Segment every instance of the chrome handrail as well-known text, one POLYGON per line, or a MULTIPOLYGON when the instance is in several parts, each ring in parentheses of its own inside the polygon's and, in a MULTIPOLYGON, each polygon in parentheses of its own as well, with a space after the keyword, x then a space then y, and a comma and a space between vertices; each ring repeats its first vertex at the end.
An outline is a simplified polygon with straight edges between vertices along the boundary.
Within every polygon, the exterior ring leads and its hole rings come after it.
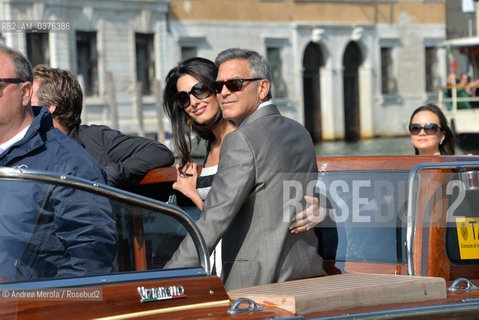
POLYGON ((204 239, 195 223, 188 214, 179 208, 157 200, 119 189, 110 186, 85 179, 68 175, 52 172, 29 169, 0 167, 0 179, 19 180, 28 180, 77 188, 83 190, 92 192, 96 194, 108 196, 112 198, 133 203, 144 207, 163 211, 167 214, 176 218, 187 230, 192 237, 198 252, 200 263, 207 275, 210 275, 210 264, 208 250, 204 239))
POLYGON ((419 164, 413 167, 409 175, 408 184, 408 194, 407 217, 406 242, 407 262, 408 275, 415 275, 413 250, 414 246, 414 238, 416 223, 416 215, 413 215, 414 211, 413 210, 418 201, 419 192, 415 192, 419 182, 419 171, 427 169, 448 169, 475 168, 479 168, 479 161, 465 161, 461 162, 428 163, 419 164))

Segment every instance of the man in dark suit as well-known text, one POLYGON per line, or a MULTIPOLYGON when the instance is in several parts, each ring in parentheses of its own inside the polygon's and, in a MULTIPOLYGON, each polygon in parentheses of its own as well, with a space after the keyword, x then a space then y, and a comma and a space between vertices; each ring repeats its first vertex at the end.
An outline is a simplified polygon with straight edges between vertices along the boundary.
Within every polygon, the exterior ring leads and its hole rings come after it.
POLYGON ((54 126, 84 147, 103 167, 107 174, 107 181, 109 185, 119 188, 127 189, 139 183, 144 176, 152 169, 169 166, 174 163, 173 153, 163 144, 148 138, 126 135, 121 132, 102 125, 81 125, 81 116, 83 104, 83 97, 80 84, 71 72, 56 68, 51 68, 45 65, 38 65, 33 69, 34 75, 32 105, 44 106, 52 113, 54 126))
MULTIPOLYGON (((221 52, 216 59, 219 69, 215 88, 224 118, 233 121, 239 128, 226 136, 221 147, 218 169, 209 194, 204 203, 203 212, 197 224, 210 250, 214 248, 219 239, 223 239, 222 257, 223 265, 223 279, 226 289, 231 289, 324 275, 323 262, 317 251, 317 239, 312 230, 299 233, 289 233, 289 226, 296 212, 286 206, 288 196, 284 194, 284 186, 293 181, 300 185, 300 192, 306 192, 307 185, 317 177, 317 168, 315 152, 310 136, 302 125, 281 115, 271 99, 270 86, 271 80, 269 63, 258 52, 233 48, 221 52)), ((169 266, 194 264, 195 254, 192 244, 184 240, 169 266)), ((302 199, 302 195, 295 198, 302 199)))

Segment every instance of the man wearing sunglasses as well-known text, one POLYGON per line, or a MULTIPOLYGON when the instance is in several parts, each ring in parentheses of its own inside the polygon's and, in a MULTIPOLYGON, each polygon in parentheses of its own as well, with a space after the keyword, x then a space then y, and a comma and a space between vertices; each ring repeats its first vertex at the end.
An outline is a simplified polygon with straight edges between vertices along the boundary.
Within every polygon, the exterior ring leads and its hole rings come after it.
MULTIPOLYGON (((302 125, 281 115, 271 99, 270 84, 271 80, 269 63, 255 51, 233 48, 221 52, 216 59, 218 70, 217 80, 213 85, 225 119, 233 121, 239 128, 226 136, 221 147, 218 170, 203 206, 203 213, 197 223, 211 252, 222 237, 223 280, 227 290, 231 289, 324 275, 322 259, 317 252, 317 239, 312 230, 294 234, 289 232, 290 223, 296 213, 302 210, 301 206, 284 206, 290 196, 283 189, 285 183, 294 182, 297 187, 296 199, 302 199, 309 182, 314 182, 318 172, 315 153, 311 138, 302 125)), ((195 263, 194 246, 187 240, 182 243, 170 262, 169 267, 195 263)))
MULTIPOLYGON (((37 183, 0 180, 0 191, 2 195, 0 207, 0 280, 29 280, 41 278, 67 277, 111 272, 116 251, 116 231, 109 201, 101 202, 89 194, 70 188, 54 187, 41 183, 37 183)), ((32 91, 33 73, 29 62, 21 53, 0 44, 0 167, 10 167, 20 169, 34 169, 72 175, 105 184, 106 175, 99 163, 95 160, 77 143, 53 127, 52 118, 48 110, 43 107, 31 107, 30 102, 32 91)))

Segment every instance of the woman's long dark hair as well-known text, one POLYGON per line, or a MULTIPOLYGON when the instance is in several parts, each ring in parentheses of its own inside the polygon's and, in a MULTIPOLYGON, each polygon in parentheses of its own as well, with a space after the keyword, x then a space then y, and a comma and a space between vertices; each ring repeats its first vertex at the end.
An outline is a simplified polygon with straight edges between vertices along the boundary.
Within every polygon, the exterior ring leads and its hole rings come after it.
MULTIPOLYGON (((439 150, 441 155, 455 155, 455 140, 452 131, 448 125, 447 120, 445 116, 439 107, 433 104, 427 104, 417 108, 412 114, 409 123, 410 124, 415 114, 422 111, 429 111, 437 115, 441 129, 445 133, 445 137, 443 141, 439 146, 439 150)), ((419 156, 419 150, 415 147, 415 154, 419 156)))
POLYGON ((190 120, 191 125, 187 122, 190 118, 183 109, 176 104, 177 82, 179 78, 185 75, 191 75, 211 88, 213 88, 212 84, 216 79, 218 69, 214 63, 207 59, 196 57, 184 61, 178 64, 178 66, 169 71, 166 77, 163 101, 163 107, 171 122, 174 145, 177 154, 180 159, 180 172, 187 163, 192 161, 191 156, 191 132, 194 132, 198 139, 201 138, 207 140, 207 149, 211 144, 215 138, 211 131, 223 121, 220 108, 211 124, 198 124, 190 120))

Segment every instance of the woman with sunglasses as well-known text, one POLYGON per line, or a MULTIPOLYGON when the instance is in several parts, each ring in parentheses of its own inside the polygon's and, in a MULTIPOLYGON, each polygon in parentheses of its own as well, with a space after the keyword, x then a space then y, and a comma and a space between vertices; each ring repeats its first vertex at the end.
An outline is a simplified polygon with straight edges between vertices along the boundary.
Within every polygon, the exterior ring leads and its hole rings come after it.
MULTIPOLYGON (((215 82, 218 69, 212 61, 202 58, 192 58, 180 63, 167 74, 164 95, 164 109, 171 121, 174 146, 179 158, 179 162, 176 166, 177 170, 177 180, 173 185, 173 189, 178 190, 193 201, 197 207, 201 210, 213 180, 219 160, 219 151, 224 138, 227 134, 237 128, 234 122, 223 120, 220 106, 216 99, 215 88, 220 91, 224 85, 232 92, 239 91, 248 81, 252 81, 256 79, 232 79, 225 82, 215 82), (196 164, 191 160, 191 132, 199 138, 206 140, 207 154, 201 174, 198 180, 196 164)), ((305 197, 306 202, 312 204, 306 210, 297 214, 297 221, 292 224, 290 230, 295 233, 309 230, 306 223, 315 222, 319 223, 324 217, 319 212, 317 199, 312 197, 305 197)))
POLYGON ((447 120, 440 108, 433 104, 427 104, 416 109, 412 114, 409 125, 409 130, 412 144, 414 145, 416 155, 454 155, 455 151, 455 142, 452 132, 447 123, 447 120))
POLYGON ((232 122, 224 120, 213 88, 217 73, 217 67, 212 61, 202 58, 191 58, 181 63, 170 71, 166 78, 166 84, 164 92, 164 109, 171 121, 174 146, 180 160, 177 166, 177 181, 173 184, 173 188, 181 192, 193 201, 201 211, 205 199, 211 185, 219 160, 219 153, 222 142, 226 135, 237 128, 232 122), (203 170, 198 181, 196 165, 191 158, 191 132, 198 138, 205 139, 207 152, 203 170))

